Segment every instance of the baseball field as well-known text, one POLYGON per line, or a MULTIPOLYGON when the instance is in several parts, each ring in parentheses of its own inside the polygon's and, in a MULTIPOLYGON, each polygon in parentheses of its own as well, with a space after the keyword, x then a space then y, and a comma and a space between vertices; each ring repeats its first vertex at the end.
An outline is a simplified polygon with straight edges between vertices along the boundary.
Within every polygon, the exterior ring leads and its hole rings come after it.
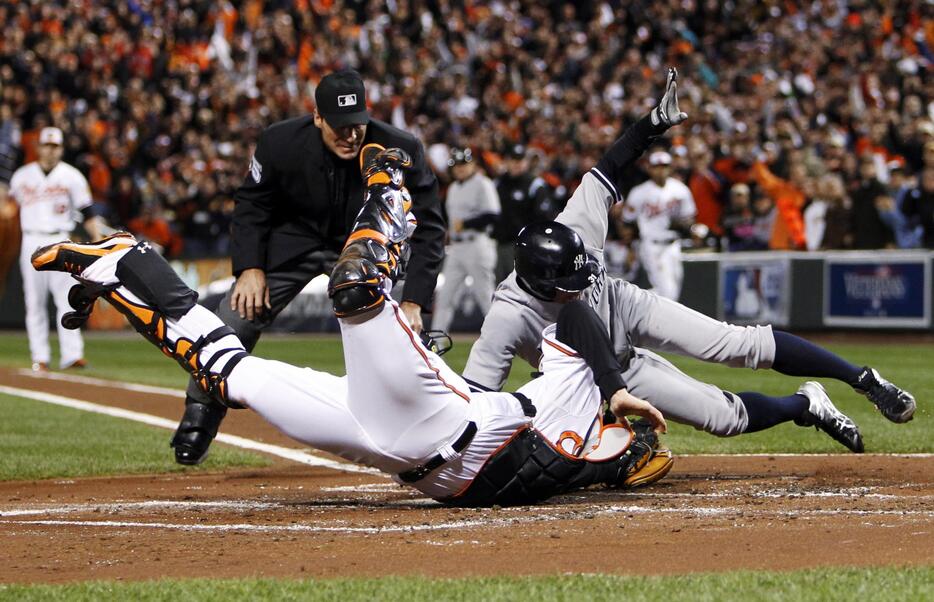
MULTIPOLYGON (((0 333, 0 599, 316 599, 445 600, 480 599, 851 600, 870 596, 876 600, 934 600, 934 433, 932 411, 934 340, 930 336, 837 335, 819 340, 855 363, 871 365, 919 398, 915 420, 903 426, 889 423, 863 398, 836 382, 824 382, 834 402, 863 428, 867 454, 854 456, 821 432, 789 425, 733 439, 720 439, 673 424, 664 441, 677 455, 673 471, 657 485, 635 491, 587 490, 531 508, 468 510, 445 508, 372 472, 298 446, 247 411, 232 411, 208 461, 195 469, 175 466, 168 441, 182 408, 184 376, 174 363, 131 334, 87 336, 88 370, 32 374, 24 333, 0 333)), ((339 373, 344 369, 337 337, 266 337, 257 354, 339 373)), ((689 374, 736 391, 793 392, 801 381, 774 373, 732 369, 671 358, 689 374)), ((463 367, 471 341, 465 338, 446 358, 455 368, 463 367)), ((513 388, 529 378, 529 367, 517 362, 508 385, 513 388)))

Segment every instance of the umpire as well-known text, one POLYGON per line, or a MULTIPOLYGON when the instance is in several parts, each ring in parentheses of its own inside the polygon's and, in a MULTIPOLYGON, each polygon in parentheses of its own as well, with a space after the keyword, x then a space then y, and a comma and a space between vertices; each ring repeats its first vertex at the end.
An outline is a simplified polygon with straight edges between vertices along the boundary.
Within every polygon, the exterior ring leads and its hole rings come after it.
MULTIPOLYGON (((384 122, 370 118, 366 105, 364 82, 355 70, 342 70, 323 77, 315 92, 316 112, 270 125, 260 136, 245 179, 235 196, 231 251, 233 272, 237 279, 220 304, 216 314, 234 329, 248 351, 253 349, 266 325, 317 275, 330 273, 365 197, 358 156, 363 145, 371 143, 404 149, 414 160, 405 177, 418 223, 410 243, 412 252, 400 306, 416 332, 422 330, 422 308, 429 307, 444 254, 445 223, 442 216, 436 177, 426 163, 422 145, 415 137, 384 122)), ((192 466, 203 461, 227 409, 206 396, 190 381, 187 392, 185 413, 171 443, 178 463, 192 466)))

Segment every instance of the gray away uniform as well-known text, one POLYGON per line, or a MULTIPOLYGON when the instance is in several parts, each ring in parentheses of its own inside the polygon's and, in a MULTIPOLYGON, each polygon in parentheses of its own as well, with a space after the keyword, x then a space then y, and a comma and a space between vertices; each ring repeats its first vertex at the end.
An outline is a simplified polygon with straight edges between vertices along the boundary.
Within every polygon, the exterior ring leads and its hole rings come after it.
MULTIPOLYGON (((620 279, 607 277, 603 261, 603 251, 608 224, 608 211, 620 198, 611 180, 596 167, 584 176, 564 211, 555 219, 576 231, 582 238, 588 252, 600 262, 601 270, 595 283, 584 292, 585 299, 607 326, 612 344, 624 368, 623 377, 631 393, 653 404, 668 418, 719 436, 732 436, 744 432, 748 423, 746 408, 738 396, 688 376, 649 348, 736 367, 770 369, 775 356, 775 342, 770 325, 742 327, 721 322, 620 279)), ((544 328, 556 320, 561 304, 540 301, 520 289, 514 270, 496 290, 491 308, 483 324, 480 337, 472 347, 464 373, 465 378, 492 389, 500 390, 508 376, 513 357, 517 355, 537 367, 542 355, 539 345, 544 328)), ((647 145, 650 139, 639 141, 647 145)))
POLYGON ((447 331, 463 295, 467 278, 471 278, 473 295, 482 313, 486 314, 490 306, 495 286, 496 245, 487 231, 500 213, 500 200, 493 182, 485 175, 478 171, 462 182, 453 182, 449 187, 446 199, 449 224, 462 223, 464 227, 458 232, 450 231, 450 244, 446 251, 442 272, 444 279, 444 286, 438 292, 431 328, 447 331))

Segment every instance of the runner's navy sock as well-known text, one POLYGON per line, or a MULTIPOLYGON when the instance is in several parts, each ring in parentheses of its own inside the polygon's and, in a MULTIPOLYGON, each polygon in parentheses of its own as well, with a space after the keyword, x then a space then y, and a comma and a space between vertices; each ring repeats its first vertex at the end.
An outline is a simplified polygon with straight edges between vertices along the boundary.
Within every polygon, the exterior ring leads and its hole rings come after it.
POLYGON ((783 331, 773 331, 776 346, 775 357, 772 369, 786 375, 795 376, 834 378, 853 386, 856 382, 862 369, 848 362, 835 354, 804 339, 783 331))
POLYGON ((756 392, 743 392, 738 394, 747 410, 748 424, 744 433, 756 432, 778 424, 800 418, 810 406, 810 401, 803 395, 797 394, 784 397, 772 397, 756 392))

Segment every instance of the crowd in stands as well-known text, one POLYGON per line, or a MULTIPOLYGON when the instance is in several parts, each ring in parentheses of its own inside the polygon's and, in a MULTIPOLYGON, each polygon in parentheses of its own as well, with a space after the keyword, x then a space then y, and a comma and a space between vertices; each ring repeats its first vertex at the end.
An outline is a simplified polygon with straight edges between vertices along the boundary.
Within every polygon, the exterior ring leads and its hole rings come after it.
MULTIPOLYGON (((680 68, 682 107, 691 117, 667 142, 678 172, 694 193, 699 221, 709 227, 713 247, 732 250, 915 247, 934 247, 934 5, 924 0, 881 1, 643 0, 607 2, 368 0, 130 0, 126 2, 26 0, 0 4, 0 182, 22 162, 34 160, 37 132, 48 124, 66 131, 65 159, 87 174, 97 205, 111 222, 145 232, 174 255, 223 255, 227 249, 233 193, 246 172, 253 142, 265 125, 312 111, 315 83, 328 71, 351 66, 363 74, 373 114, 420 136, 443 177, 449 146, 470 146, 492 176, 500 172, 503 149, 519 142, 531 150, 534 168, 557 190, 570 190, 626 126, 647 112, 664 82, 665 65, 680 68)), ((635 169, 630 186, 645 178, 635 169)))

